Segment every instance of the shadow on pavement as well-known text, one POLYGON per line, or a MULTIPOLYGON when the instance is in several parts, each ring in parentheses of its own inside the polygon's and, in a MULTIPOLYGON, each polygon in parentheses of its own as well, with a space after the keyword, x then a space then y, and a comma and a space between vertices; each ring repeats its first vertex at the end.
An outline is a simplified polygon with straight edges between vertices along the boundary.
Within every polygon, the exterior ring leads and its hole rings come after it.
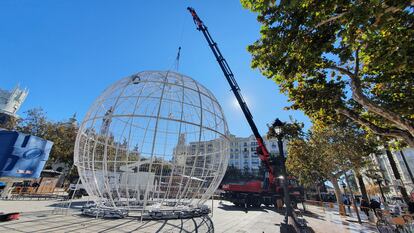
POLYGON ((145 221, 141 222, 138 218, 129 217, 124 219, 98 219, 86 217, 82 217, 79 215, 64 216, 60 215, 50 215, 46 217, 28 219, 25 221, 18 220, 8 224, 0 224, 0 232, 72 232, 76 231, 93 232, 146 232, 197 232, 214 233, 214 225, 210 217, 206 216, 190 219, 159 220, 145 221), (43 223, 44 224, 39 224, 39 220, 43 223))
MULTIPOLYGON (((89 202, 90 203, 92 202, 90 201, 72 201, 70 204, 70 208, 73 209, 81 209, 82 207, 83 206, 89 202)), ((49 205, 49 207, 60 207, 67 208, 69 206, 69 202, 67 201, 63 201, 65 202, 59 202, 49 205)))
POLYGON ((306 217, 314 218, 322 220, 325 220, 325 218, 321 215, 308 211, 302 211, 302 215, 306 217))
POLYGON ((241 211, 246 212, 253 211, 266 212, 267 214, 268 210, 263 207, 249 207, 246 211, 246 209, 242 207, 238 207, 234 205, 229 205, 222 203, 221 205, 216 208, 222 209, 228 211, 241 211))

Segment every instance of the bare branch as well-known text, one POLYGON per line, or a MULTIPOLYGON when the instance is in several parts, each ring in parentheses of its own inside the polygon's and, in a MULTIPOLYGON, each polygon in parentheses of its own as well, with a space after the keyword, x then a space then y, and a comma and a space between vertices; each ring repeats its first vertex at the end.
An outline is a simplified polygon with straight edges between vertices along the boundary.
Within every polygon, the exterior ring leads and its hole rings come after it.
POLYGON ((357 72, 359 72, 359 65, 358 48, 356 54, 355 73, 353 73, 347 69, 342 67, 331 65, 329 65, 325 68, 336 70, 346 75, 350 78, 350 82, 352 93, 352 98, 357 102, 363 106, 369 111, 378 115, 390 121, 396 125, 400 129, 409 133, 414 138, 414 127, 410 121, 393 112, 389 110, 379 106, 364 95, 362 89, 361 81, 358 76, 357 72))
POLYGON ((410 136, 414 136, 414 128, 410 122, 399 115, 385 108, 379 106, 364 95, 362 90, 361 81, 359 77, 355 76, 350 76, 351 82, 350 81, 352 92, 352 96, 354 100, 363 106, 369 111, 383 117, 388 120, 394 123, 399 129, 409 131, 407 132, 412 135, 410 136))
POLYGON ((330 69, 336 70, 340 72, 345 75, 350 76, 348 77, 353 77, 356 75, 347 69, 342 67, 330 65, 325 68, 330 69))
POLYGON ((338 19, 346 14, 348 12, 343 12, 339 14, 327 19, 322 21, 315 26, 315 28, 317 28, 323 25, 338 19))
POLYGON ((404 130, 383 128, 378 126, 367 120, 361 117, 360 116, 360 115, 349 109, 343 108, 341 108, 336 110, 338 114, 339 113, 345 116, 362 125, 367 127, 372 130, 375 134, 397 138, 403 139, 405 141, 412 147, 414 147, 414 137, 408 132, 404 130))
MULTIPOLYGON (((386 6, 386 4, 383 4, 383 8, 384 6, 385 8, 384 12, 377 14, 375 18, 376 18, 376 19, 373 25, 378 26, 381 21, 381 19, 385 14, 390 12, 393 13, 399 12, 403 10, 404 9, 392 6, 386 6)), ((413 1, 411 1, 411 6, 413 3, 413 1)))
POLYGON ((359 73, 359 51, 360 47, 358 46, 355 52, 355 67, 354 76, 357 77, 358 77, 359 73))

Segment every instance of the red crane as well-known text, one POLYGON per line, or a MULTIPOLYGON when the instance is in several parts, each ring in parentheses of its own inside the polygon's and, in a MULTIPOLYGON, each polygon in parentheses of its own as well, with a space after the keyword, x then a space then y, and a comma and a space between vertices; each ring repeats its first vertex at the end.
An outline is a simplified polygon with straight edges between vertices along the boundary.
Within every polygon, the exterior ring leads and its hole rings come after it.
MULTIPOLYGON (((223 190, 228 191, 229 196, 229 200, 236 204, 243 204, 247 207, 249 202, 252 202, 252 205, 256 206, 260 206, 262 203, 267 205, 275 203, 275 199, 283 196, 282 188, 276 177, 274 165, 274 160, 272 163, 271 161, 269 152, 266 147, 263 139, 259 132, 248 107, 241 94, 240 89, 234 77, 234 75, 227 62, 221 53, 216 43, 212 38, 207 28, 203 22, 192 7, 187 7, 188 11, 190 12, 198 30, 202 32, 222 71, 231 88, 254 135, 258 144, 257 153, 260 159, 264 165, 268 174, 269 182, 269 187, 262 187, 261 182, 259 181, 252 181, 245 184, 235 184, 223 186, 223 190), (237 201, 243 199, 243 203, 237 201)), ((292 179, 289 189, 290 196, 293 194, 297 196, 301 195, 298 190, 291 186, 296 182, 292 179)), ((301 198, 296 198, 297 200, 301 198)))
POLYGON ((235 79, 234 80, 234 75, 225 59, 222 55, 218 47, 216 42, 214 42, 207 28, 197 14, 193 8, 189 7, 187 9, 189 10, 197 27, 197 30, 200 30, 203 34, 208 43, 208 44, 217 60, 221 69, 233 92, 241 108, 243 113, 246 118, 251 129, 252 130, 258 144, 258 153, 259 157, 264 164, 269 174, 269 179, 271 182, 274 178, 274 173, 273 168, 270 164, 270 155, 264 143, 263 139, 258 130, 254 121, 253 122, 253 117, 249 109, 240 92, 240 89, 235 79))

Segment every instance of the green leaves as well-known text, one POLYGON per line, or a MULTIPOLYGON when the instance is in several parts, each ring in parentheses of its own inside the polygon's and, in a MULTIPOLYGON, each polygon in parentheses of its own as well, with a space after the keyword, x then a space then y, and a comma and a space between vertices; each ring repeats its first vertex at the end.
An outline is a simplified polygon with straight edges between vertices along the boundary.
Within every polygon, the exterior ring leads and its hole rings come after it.
POLYGON ((291 140, 288 145, 288 157, 286 165, 290 173, 299 178, 302 183, 309 185, 332 178, 336 175, 351 169, 358 171, 369 164, 369 154, 376 152, 377 144, 373 140, 366 137, 366 133, 360 130, 352 124, 342 125, 330 125, 329 127, 319 128, 313 127, 308 139, 299 139, 291 140))
POLYGON ((345 119, 337 113, 339 109, 346 109, 352 112, 355 120, 379 134, 401 138, 414 145, 414 59, 414 9, 410 2, 401 0, 393 1, 374 0, 362 1, 335 0, 331 1, 288 1, 242 0, 242 6, 259 14, 257 19, 261 25, 261 38, 247 48, 253 57, 252 67, 257 68, 268 78, 274 80, 280 87, 281 92, 285 93, 293 104, 289 108, 302 110, 315 122, 333 123, 345 119), (351 79, 360 82, 361 93, 365 96, 353 100, 356 89, 351 88, 351 79))
POLYGON ((39 108, 34 108, 36 109, 31 109, 26 112, 26 117, 21 120, 15 129, 18 131, 40 137, 53 142, 54 143, 51 151, 50 156, 48 163, 57 162, 55 161, 63 162, 69 164, 73 164, 73 154, 75 141, 78 128, 76 121, 75 116, 71 118, 65 122, 53 122, 47 119, 46 114, 43 109, 39 108))

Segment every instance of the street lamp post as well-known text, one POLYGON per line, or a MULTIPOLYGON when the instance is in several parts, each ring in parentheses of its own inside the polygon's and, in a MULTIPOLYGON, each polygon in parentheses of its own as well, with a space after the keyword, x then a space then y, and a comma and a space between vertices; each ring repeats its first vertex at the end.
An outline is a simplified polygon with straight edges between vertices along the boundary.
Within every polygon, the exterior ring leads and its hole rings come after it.
POLYGON ((278 141, 279 155, 280 157, 281 155, 282 162, 281 167, 281 171, 283 183, 284 196, 284 200, 286 207, 285 217, 284 220, 285 224, 289 224, 289 217, 293 217, 291 202, 288 187, 288 178, 285 164, 286 160, 284 155, 283 146, 283 138, 284 134, 283 129, 284 123, 282 122, 278 119, 277 118, 273 124, 275 134, 278 141))
POLYGON ((380 190, 380 192, 384 202, 384 204, 385 206, 387 202, 382 188, 382 185, 381 185, 383 181, 381 178, 381 176, 377 174, 374 175, 376 175, 375 178, 380 190))
MULTIPOLYGON (((349 202, 349 200, 346 189, 346 185, 344 181, 342 179, 342 185, 344 192, 345 197, 348 202, 349 202)), ((349 203, 346 204, 348 208, 349 215, 351 215, 351 212, 349 203)))
POLYGON ((388 209, 388 206, 387 201, 382 188, 382 182, 384 181, 382 177, 378 172, 375 172, 368 175, 369 179, 370 178, 378 185, 385 208, 388 209))
MULTIPOLYGON (((358 209, 356 203, 352 189, 350 185, 347 173, 345 171, 345 179, 348 184, 348 186, 349 188, 351 201, 355 210, 355 214, 356 213, 359 224, 363 224, 362 223, 358 209)), ((350 210, 350 204, 349 206, 349 210, 350 210)), ((351 215, 351 211, 348 212, 350 212, 351 215)))

